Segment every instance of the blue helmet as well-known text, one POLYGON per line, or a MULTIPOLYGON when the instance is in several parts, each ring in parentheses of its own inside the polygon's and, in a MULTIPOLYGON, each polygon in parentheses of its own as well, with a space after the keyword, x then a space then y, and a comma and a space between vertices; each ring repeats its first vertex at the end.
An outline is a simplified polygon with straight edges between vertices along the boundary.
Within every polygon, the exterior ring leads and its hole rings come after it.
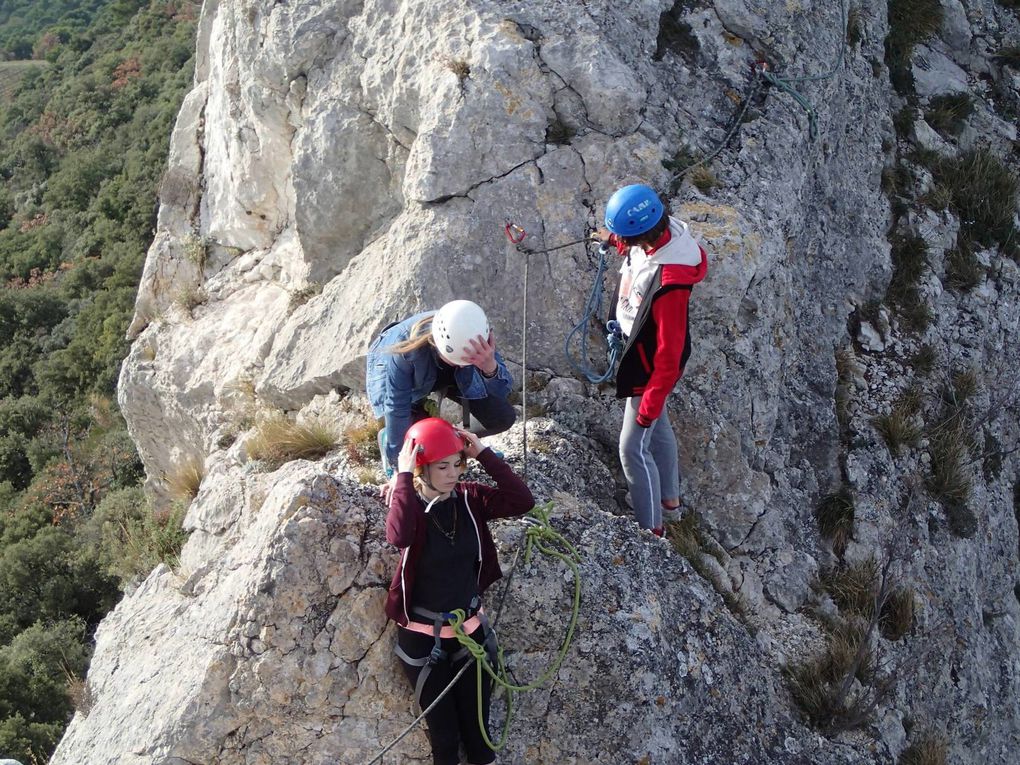
POLYGON ((626 237, 637 236, 651 230, 660 220, 664 211, 664 207, 655 191, 647 185, 635 184, 620 188, 611 197, 606 205, 605 224, 609 231, 616 235, 626 237))

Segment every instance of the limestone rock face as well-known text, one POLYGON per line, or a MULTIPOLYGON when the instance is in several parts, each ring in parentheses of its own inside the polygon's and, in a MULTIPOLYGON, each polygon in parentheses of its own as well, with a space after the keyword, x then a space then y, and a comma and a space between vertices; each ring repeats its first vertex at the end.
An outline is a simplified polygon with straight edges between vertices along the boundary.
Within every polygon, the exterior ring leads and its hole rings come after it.
MULTIPOLYGON (((1000 3, 942 0, 942 30, 915 48, 907 65, 917 96, 907 100, 892 90, 885 61, 886 2, 860 7, 838 71, 829 79, 790 80, 817 115, 813 140, 807 111, 785 91, 753 78, 756 60, 791 78, 830 71, 844 43, 841 3, 493 1, 205 0, 199 27, 197 78, 174 129, 155 237, 143 275, 118 397, 157 498, 179 465, 199 461, 207 474, 185 521, 192 533, 177 571, 155 571, 103 625, 89 682, 99 700, 89 716, 75 718, 55 762, 213 763, 356 762, 369 757, 410 721, 412 700, 389 654, 393 636, 378 614, 393 554, 380 539, 381 513, 346 445, 323 462, 261 472, 245 453, 253 424, 274 410, 350 430, 367 419, 361 391, 365 349, 383 325, 454 298, 473 298, 486 308, 533 420, 495 443, 527 476, 539 497, 558 499, 560 525, 585 552, 582 629, 555 686, 532 696, 514 723, 508 762, 892 762, 921 727, 948 727, 952 759, 1011 764, 1020 735, 1020 686, 1017 498, 1020 271, 1005 247, 976 246, 973 282, 961 287, 959 242, 969 222, 938 200, 949 193, 922 160, 984 148, 1013 166, 1020 77, 993 54, 1020 40, 1020 19, 1000 3), (605 198, 631 181, 660 187, 710 254, 709 278, 692 291, 693 355, 668 406, 680 446, 684 504, 699 514, 697 548, 678 555, 632 526, 616 454, 622 407, 608 388, 584 384, 563 355, 563 338, 580 317, 594 277, 595 254, 576 242, 601 223, 605 198), (816 584, 832 567, 893 555, 896 580, 914 590, 914 630, 900 641, 876 638, 877 648, 904 671, 863 732, 807 734, 781 681, 781 668, 817 651, 841 608, 816 584), (968 371, 977 382, 966 406, 966 506, 940 502, 930 487, 942 414, 968 371), (888 237, 909 232, 926 248, 916 290, 932 310, 927 328, 915 330, 893 306, 875 307, 900 278, 888 237), (843 489, 855 507, 847 538, 837 545, 819 533, 819 500, 843 489), (917 438, 901 447, 884 440, 876 423, 918 394, 917 438), (944 95, 971 93, 973 110, 953 134, 930 113, 944 95), (520 252, 502 233, 507 219, 528 232, 520 252), (675 175, 692 157, 706 157, 706 169, 675 175)), ((524 673, 551 651, 566 595, 562 572, 533 564, 514 591, 501 632, 524 673)), ((426 762, 421 731, 406 740, 393 761, 426 762)), ((521 529, 509 522, 498 533, 509 553, 521 529)), ((603 289, 608 301, 617 280, 613 261, 603 289)))
MULTIPOLYGON (((318 463, 295 462, 270 475, 235 467, 229 477, 245 490, 222 551, 203 563, 187 557, 177 572, 161 566, 103 622, 88 683, 94 701, 88 716, 77 716, 52 761, 56 763, 366 763, 415 717, 411 692, 392 652, 395 628, 382 612, 397 552, 383 542, 384 510, 369 488, 352 481, 342 457, 318 463)), ((866 756, 834 757, 819 749, 819 740, 794 720, 784 702, 779 670, 749 631, 724 608, 720 597, 664 541, 635 529, 631 521, 599 511, 589 498, 559 494, 553 522, 580 553, 581 606, 574 642, 553 684, 518 698, 506 762, 615 763, 642 759, 672 762, 868 762, 866 756)), ((533 679, 552 661, 570 618, 574 581, 569 569, 557 559, 537 554, 528 562, 518 555, 526 527, 517 520, 496 525, 505 569, 517 562, 513 578, 493 585, 489 602, 516 677, 533 679)), ((423 733, 419 729, 399 745, 386 762, 431 763, 423 733)), ((552 448, 541 464, 550 473, 571 463, 552 456, 576 447, 547 430, 543 432, 552 448)), ((597 465, 591 454, 573 454, 597 465)), ((210 504, 210 494, 195 503, 210 504)))

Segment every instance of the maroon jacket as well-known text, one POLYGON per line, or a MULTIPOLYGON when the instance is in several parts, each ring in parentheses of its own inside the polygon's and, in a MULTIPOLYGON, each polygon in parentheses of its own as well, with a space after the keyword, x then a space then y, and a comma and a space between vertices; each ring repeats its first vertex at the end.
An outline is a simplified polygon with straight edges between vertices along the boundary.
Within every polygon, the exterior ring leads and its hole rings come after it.
MULTIPOLYGON (((479 554, 478 590, 481 594, 502 575, 495 546, 487 522, 494 519, 522 515, 534 507, 534 499, 530 490, 503 460, 486 447, 476 459, 497 484, 496 488, 474 482, 461 482, 455 490, 464 499, 477 534, 479 554)), ((417 495, 410 472, 400 472, 397 476, 386 521, 386 537, 388 542, 402 549, 400 559, 390 586, 385 607, 386 616, 401 625, 407 625, 410 605, 407 600, 414 589, 415 571, 426 537, 425 505, 417 495)))

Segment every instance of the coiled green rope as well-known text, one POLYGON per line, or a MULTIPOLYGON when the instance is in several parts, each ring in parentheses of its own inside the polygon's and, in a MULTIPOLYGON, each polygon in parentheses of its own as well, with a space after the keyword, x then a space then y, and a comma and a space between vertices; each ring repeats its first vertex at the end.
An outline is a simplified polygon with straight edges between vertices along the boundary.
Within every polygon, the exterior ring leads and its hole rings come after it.
POLYGON ((507 691, 507 708, 503 729, 497 743, 492 741, 485 726, 483 710, 482 673, 476 671, 479 729, 487 745, 495 751, 502 749, 507 743, 513 708, 513 695, 518 692, 533 690, 542 686, 559 670, 571 643, 579 614, 581 591, 581 581, 579 565, 581 558, 575 547, 561 534, 551 527, 550 518, 553 503, 549 502, 530 511, 527 517, 533 521, 526 530, 525 563, 529 563, 533 550, 558 559, 568 566, 573 575, 574 583, 574 593, 570 620, 556 657, 547 669, 532 682, 519 685, 508 682, 502 646, 498 649, 496 659, 497 668, 493 668, 484 645, 476 642, 462 628, 467 616, 461 608, 452 612, 454 617, 450 624, 460 644, 464 646, 491 678, 494 683, 507 691))

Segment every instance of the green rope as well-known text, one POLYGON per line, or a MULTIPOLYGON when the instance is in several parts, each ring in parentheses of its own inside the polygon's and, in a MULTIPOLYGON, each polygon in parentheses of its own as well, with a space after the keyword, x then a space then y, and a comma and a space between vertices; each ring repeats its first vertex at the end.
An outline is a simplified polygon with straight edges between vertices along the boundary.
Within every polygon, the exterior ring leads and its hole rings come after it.
POLYGON ((842 28, 842 40, 837 58, 829 71, 815 75, 807 75, 795 77, 786 77, 769 71, 767 67, 762 67, 761 76, 768 82, 791 96, 807 113, 809 125, 809 138, 813 141, 817 136, 817 113, 812 103, 802 94, 793 87, 793 83, 814 82, 822 81, 833 77, 843 64, 847 45, 847 22, 845 6, 845 0, 840 0, 840 9, 842 28))
POLYGON ((527 516, 535 522, 526 529, 525 562, 529 564, 533 550, 560 560, 568 566, 574 577, 574 594, 570 621, 556 657, 549 667, 532 682, 518 685, 508 681, 503 648, 498 649, 496 658, 497 668, 492 668, 485 647, 471 638, 462 627, 467 617, 465 610, 459 609, 452 612, 453 618, 450 623, 459 643, 466 648, 481 668, 485 670, 495 685, 507 690, 507 709, 503 729, 497 743, 490 739, 484 722, 482 684, 482 671, 476 671, 478 721, 480 731, 487 745, 497 752, 506 745, 512 714, 514 693, 537 689, 545 684, 559 669, 569 649, 579 614, 581 591, 579 563, 581 559, 575 547, 561 534, 551 527, 550 518, 553 503, 549 502, 542 506, 534 508, 527 516))

